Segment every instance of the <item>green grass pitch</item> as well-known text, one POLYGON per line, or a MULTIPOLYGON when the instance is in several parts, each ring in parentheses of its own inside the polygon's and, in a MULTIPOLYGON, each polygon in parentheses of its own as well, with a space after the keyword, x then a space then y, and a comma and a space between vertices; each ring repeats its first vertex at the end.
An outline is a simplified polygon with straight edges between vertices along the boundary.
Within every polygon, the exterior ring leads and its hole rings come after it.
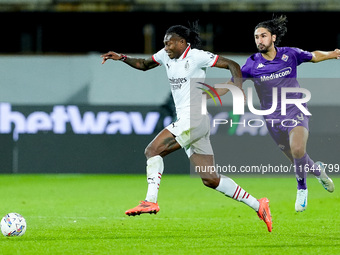
MULTIPOLYGON (((340 197, 337 187, 334 193, 329 193, 323 189, 316 179, 309 176, 308 182, 309 194, 308 207, 305 212, 296 213, 294 207, 296 192, 296 182, 293 176, 289 178, 249 177, 231 176, 235 181, 247 191, 258 198, 266 196, 270 199, 270 203, 273 219, 273 232, 269 234, 264 223, 259 220, 255 212, 244 204, 237 202, 203 186, 200 179, 184 175, 163 175, 159 196, 160 212, 156 215, 145 215, 129 217, 124 214, 125 210, 134 207, 145 197, 147 185, 145 176, 139 175, 0 175, 0 212, 2 216, 10 212, 17 212, 23 215, 27 222, 27 230, 24 236, 10 238, 0 235, 0 254, 166 254, 340 254, 340 197)), ((336 187, 340 179, 334 177, 336 187)))

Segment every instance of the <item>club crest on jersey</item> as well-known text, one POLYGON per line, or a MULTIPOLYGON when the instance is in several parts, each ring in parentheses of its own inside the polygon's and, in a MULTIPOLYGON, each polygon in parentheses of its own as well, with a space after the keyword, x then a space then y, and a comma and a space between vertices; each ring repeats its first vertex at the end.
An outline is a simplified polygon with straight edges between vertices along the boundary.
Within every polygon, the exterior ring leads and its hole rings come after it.
POLYGON ((283 54, 281 59, 286 62, 287 62, 287 61, 289 57, 285 54, 283 54))
POLYGON ((187 59, 185 66, 185 70, 188 70, 189 68, 189 61, 187 59))

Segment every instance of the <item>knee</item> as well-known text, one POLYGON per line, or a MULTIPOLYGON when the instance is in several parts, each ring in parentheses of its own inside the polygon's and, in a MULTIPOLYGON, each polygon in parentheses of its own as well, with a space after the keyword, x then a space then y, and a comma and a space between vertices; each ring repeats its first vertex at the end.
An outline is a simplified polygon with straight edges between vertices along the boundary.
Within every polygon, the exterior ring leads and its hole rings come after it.
POLYGON ((157 146, 157 144, 151 142, 145 149, 144 152, 145 157, 148 159, 150 158, 158 155, 164 157, 164 155, 162 155, 163 151, 162 147, 157 146))
POLYGON ((155 147, 154 149, 153 146, 149 144, 145 149, 144 152, 145 157, 148 159, 154 156, 159 155, 157 154, 156 153, 155 147))
POLYGON ((293 158, 297 158, 297 159, 301 158, 305 155, 306 151, 305 147, 302 145, 296 145, 291 147, 291 151, 293 158))
POLYGON ((205 186, 210 188, 215 189, 219 184, 219 178, 202 178, 202 181, 205 186))

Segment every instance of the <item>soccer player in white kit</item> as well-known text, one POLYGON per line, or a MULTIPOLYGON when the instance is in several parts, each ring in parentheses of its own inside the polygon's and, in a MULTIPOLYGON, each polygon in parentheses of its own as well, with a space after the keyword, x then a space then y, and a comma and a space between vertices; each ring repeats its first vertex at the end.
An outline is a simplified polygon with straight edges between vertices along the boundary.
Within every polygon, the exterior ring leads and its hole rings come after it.
MULTIPOLYGON (((177 120, 161 131, 150 143, 145 150, 145 155, 147 159, 147 174, 148 188, 145 200, 141 201, 139 205, 124 212, 131 217, 143 213, 156 213, 160 210, 157 201, 159 187, 164 168, 163 157, 181 148, 185 149, 187 155, 196 169, 213 169, 214 163, 214 156, 210 141, 210 121, 208 115, 196 114, 190 114, 195 107, 200 109, 202 101, 202 90, 190 88, 190 80, 199 78, 203 81, 206 76, 206 68, 215 67, 229 69, 234 78, 239 78, 239 85, 236 81, 235 84, 241 87, 242 76, 239 65, 231 60, 196 48, 200 47, 201 39, 198 34, 197 23, 193 27, 189 28, 179 25, 170 27, 166 32, 164 39, 165 47, 148 59, 140 59, 131 57, 111 51, 102 55, 102 65, 109 59, 120 60, 134 68, 145 71, 161 65, 165 65, 176 109, 177 120)), ((265 198, 257 200, 238 185, 233 180, 214 171, 198 171, 205 186, 215 189, 229 197, 246 204, 255 210, 260 218, 266 223, 269 233, 272 229, 272 221, 269 206, 269 200, 265 198)))

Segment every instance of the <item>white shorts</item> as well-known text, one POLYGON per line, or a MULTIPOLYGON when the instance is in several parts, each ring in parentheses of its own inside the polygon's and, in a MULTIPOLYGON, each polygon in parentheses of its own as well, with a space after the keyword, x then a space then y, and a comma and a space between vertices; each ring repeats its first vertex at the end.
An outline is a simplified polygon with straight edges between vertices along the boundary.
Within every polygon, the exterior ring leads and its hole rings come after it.
POLYGON ((202 115, 199 119, 194 120, 190 120, 190 117, 179 118, 176 122, 171 123, 171 124, 165 128, 170 131, 177 138, 175 138, 182 148, 184 148, 189 159, 193 153, 208 155, 213 155, 213 152, 210 140, 210 120, 208 115, 202 115))

